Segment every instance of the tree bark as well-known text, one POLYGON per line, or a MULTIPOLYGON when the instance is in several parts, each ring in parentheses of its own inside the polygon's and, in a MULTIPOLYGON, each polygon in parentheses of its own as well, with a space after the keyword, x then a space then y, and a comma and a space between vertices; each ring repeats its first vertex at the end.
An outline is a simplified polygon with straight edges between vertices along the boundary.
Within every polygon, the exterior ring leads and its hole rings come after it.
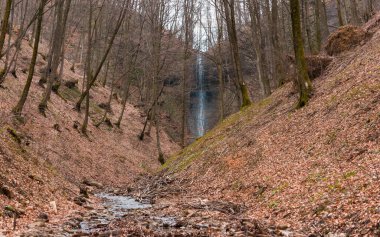
POLYGON ((80 111, 81 107, 81 105, 83 101, 96 81, 101 70, 104 64, 113 45, 113 43, 120 28, 123 22, 127 12, 127 6, 124 6, 117 22, 117 25, 112 35, 106 51, 103 56, 98 67, 89 84, 85 91, 82 93, 80 98, 76 104, 75 109, 76 107, 76 110, 80 111))
POLYGON ((344 26, 344 22, 341 8, 341 0, 336 0, 337 4, 337 12, 339 24, 339 26, 344 26))
POLYGON ((354 25, 359 25, 361 23, 358 12, 358 7, 356 1, 357 0, 350 0, 351 17, 351 23, 354 25))
POLYGON ((307 70, 307 66, 304 53, 304 49, 302 36, 300 14, 300 9, 299 0, 290 0, 291 16, 292 22, 293 40, 297 71, 298 73, 296 83, 298 88, 299 94, 299 100, 297 106, 299 108, 305 106, 308 102, 311 95, 312 89, 311 81, 310 81, 307 70))
POLYGON ((22 111, 28 95, 32 81, 33 77, 38 53, 39 43, 42 26, 44 8, 46 4, 47 0, 41 0, 40 3, 38 13, 38 17, 36 25, 36 33, 35 37, 34 44, 33 52, 30 65, 29 68, 27 80, 20 99, 17 105, 13 108, 12 112, 17 116, 21 116, 22 111))
POLYGON ((248 89, 243 77, 238 43, 236 27, 235 18, 235 13, 234 8, 235 4, 234 0, 222 0, 224 4, 224 9, 225 17, 227 25, 227 29, 230 43, 232 52, 232 57, 234 62, 234 66, 237 78, 237 80, 241 95, 241 108, 247 107, 252 103, 250 98, 248 89))
MULTIPOLYGON (((9 26, 8 24, 9 22, 9 17, 11 12, 12 4, 12 0, 7 0, 6 3, 5 9, 1 25, 0 40, 0 54, 3 50, 3 49, 5 41, 6 34, 9 29, 8 30, 9 26)), ((2 58, 0 55, 0 59, 2 58)))

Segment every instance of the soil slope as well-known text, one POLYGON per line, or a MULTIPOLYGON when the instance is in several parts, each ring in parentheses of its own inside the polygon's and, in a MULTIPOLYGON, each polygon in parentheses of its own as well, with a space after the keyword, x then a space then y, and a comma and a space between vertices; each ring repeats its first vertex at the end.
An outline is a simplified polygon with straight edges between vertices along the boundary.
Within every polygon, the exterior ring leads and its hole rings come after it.
MULTIPOLYGON (((125 115, 120 129, 106 125, 102 125, 98 128, 93 125, 99 121, 104 111, 97 104, 107 102, 110 92, 109 88, 97 87, 91 92, 90 124, 88 130, 88 136, 84 136, 79 131, 84 115, 73 110, 75 102, 80 94, 80 89, 76 87, 71 89, 61 85, 59 95, 53 93, 48 109, 46 118, 38 113, 38 104, 42 97, 43 89, 38 84, 42 69, 47 64, 44 58, 47 52, 46 43, 42 44, 30 93, 23 112, 23 121, 21 122, 12 117, 10 111, 16 104, 25 83, 32 50, 27 41, 23 41, 17 69, 17 79, 9 73, 0 91, 0 216, 0 232, 12 230, 13 220, 7 217, 7 212, 2 210, 7 206, 15 208, 21 212, 25 212, 18 221, 18 227, 35 219, 42 212, 49 214, 51 220, 56 216, 66 214, 71 210, 75 209, 71 199, 79 194, 79 185, 85 179, 97 181, 108 187, 123 187, 137 175, 149 172, 158 167, 156 144, 155 139, 149 136, 143 141, 138 140, 138 135, 141 131, 145 119, 140 111, 128 103, 125 115), (54 200, 59 210, 56 214, 50 204, 54 200), (76 128, 75 124, 80 126, 76 128)), ((75 73, 70 70, 71 63, 66 61, 64 71, 63 80, 78 80, 81 88, 83 73, 77 69, 75 73)), ((162 131, 161 136, 162 147, 167 156, 176 151, 179 147, 162 131)), ((113 99, 112 106, 111 121, 115 122, 121 108, 119 101, 113 99)), ((156 133, 152 128, 152 134, 156 133)))
POLYGON ((172 196, 173 202, 191 202, 195 200, 205 199, 232 202, 245 208, 245 216, 289 229, 303 236, 311 234, 324 235, 331 233, 342 233, 350 235, 380 235, 380 64, 380 31, 377 30, 369 41, 336 57, 323 75, 313 81, 314 94, 309 104, 303 109, 295 110, 297 96, 291 83, 285 85, 268 98, 228 118, 205 136, 171 159, 164 168, 162 175, 167 179, 174 180, 170 187, 178 188, 172 196))

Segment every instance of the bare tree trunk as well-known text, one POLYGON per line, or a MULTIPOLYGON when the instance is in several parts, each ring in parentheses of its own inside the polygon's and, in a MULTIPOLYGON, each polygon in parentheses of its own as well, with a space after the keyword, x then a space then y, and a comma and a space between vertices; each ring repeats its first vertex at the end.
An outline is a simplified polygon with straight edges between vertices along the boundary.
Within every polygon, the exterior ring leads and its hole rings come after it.
POLYGON ((163 165, 165 163, 165 159, 164 154, 161 147, 160 138, 160 125, 159 116, 155 116, 156 135, 156 141, 158 153, 158 161, 163 165))
POLYGON ((47 107, 47 103, 50 98, 51 93, 54 82, 58 80, 59 75, 58 70, 60 59, 63 55, 63 51, 62 48, 64 47, 65 31, 67 19, 70 8, 71 0, 66 0, 66 5, 64 10, 64 6, 65 0, 59 0, 57 7, 57 19, 56 28, 54 33, 52 49, 51 54, 52 52, 52 59, 51 68, 48 68, 48 80, 46 89, 43 97, 38 107, 40 112, 45 116, 45 111, 47 107))
POLYGON ((250 98, 248 89, 244 80, 242 70, 237 36, 235 20, 235 13, 234 9, 235 1, 233 0, 223 0, 225 17, 227 25, 228 34, 231 47, 234 64, 235 69, 238 83, 241 94, 241 108, 248 106, 252 103, 250 98))
POLYGON ((337 12, 339 23, 340 26, 346 25, 345 24, 343 20, 343 17, 341 7, 341 0, 336 0, 337 2, 337 12))
POLYGON ((189 79, 188 77, 189 73, 189 68, 188 61, 190 57, 189 53, 191 40, 192 23, 193 19, 193 0, 185 0, 184 3, 184 30, 185 37, 184 48, 183 70, 182 93, 182 109, 181 138, 181 144, 183 148, 186 146, 186 140, 187 108, 186 110, 187 102, 187 97, 186 86, 189 79))
POLYGON ((306 32, 306 34, 308 45, 309 52, 312 53, 314 52, 314 46, 311 34, 310 26, 309 21, 309 9, 308 0, 303 0, 303 4, 302 5, 304 9, 304 11, 302 11, 303 17, 303 22, 304 22, 303 26, 306 32))
POLYGON ((125 89, 123 98, 122 103, 122 109, 117 122, 114 124, 118 127, 122 126, 121 125, 121 122, 124 116, 126 106, 129 95, 130 81, 128 81, 131 79, 127 79, 129 80, 126 82, 126 87, 125 89))
POLYGON ((80 98, 76 104, 75 109, 76 107, 76 110, 80 111, 82 102, 89 92, 91 88, 95 83, 102 68, 113 45, 113 43, 127 13, 127 8, 128 4, 124 6, 120 14, 119 18, 117 22, 117 25, 113 33, 107 48, 94 75, 91 79, 88 86, 84 92, 82 93, 80 98))
MULTIPOLYGON (((9 34, 8 32, 7 48, 9 48, 11 44, 11 40, 13 32, 14 10, 15 12, 14 6, 14 2, 12 2, 11 10, 11 14, 9 22, 6 24, 8 24, 8 28, 9 34)), ((9 64, 10 50, 7 50, 6 55, 6 57, 3 70, 0 73, 0 83, 5 80, 5 78, 9 71, 9 64)))
POLYGON ((38 12, 38 19, 36 25, 36 32, 33 51, 30 66, 29 65, 28 77, 24 88, 20 99, 17 105, 13 108, 12 112, 17 116, 21 116, 22 110, 27 98, 32 81, 36 62, 37 58, 38 52, 39 43, 43 17, 44 7, 46 4, 47 0, 41 0, 38 12))
POLYGON ((326 0, 322 0, 322 28, 322 41, 326 40, 328 37, 330 33, 329 31, 328 20, 327 11, 326 0))
POLYGON ((315 31, 316 39, 315 37, 316 43, 316 49, 315 53, 319 53, 321 49, 322 42, 321 27, 320 12, 321 14, 321 0, 315 0, 315 21, 314 23, 315 27, 315 31))
POLYGON ((350 0, 351 17, 351 23, 355 25, 359 25, 361 23, 358 12, 358 7, 356 1, 357 0, 350 0))
POLYGON ((258 71, 259 80, 262 92, 264 98, 269 96, 271 93, 268 76, 267 75, 267 70, 264 69, 265 61, 265 59, 262 51, 262 47, 263 43, 262 40, 262 36, 260 22, 260 10, 258 6, 258 4, 256 4, 251 0, 248 3, 249 10, 251 18, 251 29, 253 41, 253 45, 255 50, 256 56, 256 63, 258 71))
MULTIPOLYGON (((91 67, 92 57, 92 32, 93 34, 92 25, 92 18, 93 18, 92 14, 93 6, 91 0, 89 0, 89 13, 87 38, 88 42, 87 46, 86 67, 86 89, 90 88, 89 87, 90 82, 92 79, 92 71, 91 67)), ((90 94, 87 94, 85 100, 86 98, 85 116, 81 129, 82 133, 85 134, 87 133, 87 129, 89 117, 90 98, 90 94)))
MULTIPOLYGON (((12 4, 12 0, 7 0, 6 3, 5 9, 1 25, 0 40, 0 54, 3 50, 3 49, 5 41, 6 33, 8 32, 9 24, 8 26, 9 21, 9 17, 11 12, 12 4)), ((1 60, 1 56, 0 58, 1 60)))
POLYGON ((298 74, 296 83, 298 87, 299 93, 299 99, 297 107, 300 108, 307 104, 311 95, 312 87, 311 82, 308 75, 306 62, 304 54, 304 49, 301 29, 300 10, 299 0, 290 0, 291 16, 292 21, 293 39, 294 49, 297 68, 298 74))
POLYGON ((278 87, 283 84, 284 78, 284 72, 285 72, 282 61, 282 48, 279 42, 278 21, 279 18, 278 13, 278 4, 277 0, 272 0, 272 21, 271 23, 272 33, 271 37, 274 56, 273 55, 274 63, 274 74, 273 76, 275 80, 276 86, 277 87, 278 87))

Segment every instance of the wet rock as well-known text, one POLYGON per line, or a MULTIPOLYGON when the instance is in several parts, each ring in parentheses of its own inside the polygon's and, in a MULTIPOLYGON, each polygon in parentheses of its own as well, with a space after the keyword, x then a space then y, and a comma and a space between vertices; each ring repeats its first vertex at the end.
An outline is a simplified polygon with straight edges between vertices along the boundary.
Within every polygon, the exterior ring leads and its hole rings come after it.
POLYGON ((183 221, 178 221, 172 226, 175 228, 179 228, 183 227, 187 225, 187 223, 183 221))
POLYGON ((41 213, 38 215, 38 219, 44 222, 49 222, 49 216, 45 213, 41 213))
POLYGON ((99 189, 103 188, 103 185, 100 183, 93 180, 87 179, 86 178, 83 182, 83 184, 86 184, 84 185, 95 187, 99 189))
POLYGON ((325 236, 328 237, 347 237, 347 234, 343 233, 329 233, 325 236))
POLYGON ((0 185, 0 194, 5 196, 10 199, 12 199, 14 196, 13 192, 11 191, 9 187, 4 185, 0 185))
POLYGON ((83 207, 88 210, 94 210, 95 208, 93 206, 89 205, 84 205, 83 207))
POLYGON ((80 206, 84 206, 87 202, 87 199, 85 197, 81 196, 78 196, 73 199, 74 203, 80 206))
POLYGON ((81 186, 80 189, 80 195, 81 195, 86 198, 89 198, 88 188, 84 186, 81 186))
POLYGON ((28 225, 28 228, 31 229, 35 229, 39 228, 46 227, 46 225, 44 221, 39 221, 32 223, 28 225))
POLYGON ((64 225, 69 227, 72 228, 76 228, 74 229, 80 228, 80 222, 74 220, 70 220, 66 222, 65 221, 64 225))

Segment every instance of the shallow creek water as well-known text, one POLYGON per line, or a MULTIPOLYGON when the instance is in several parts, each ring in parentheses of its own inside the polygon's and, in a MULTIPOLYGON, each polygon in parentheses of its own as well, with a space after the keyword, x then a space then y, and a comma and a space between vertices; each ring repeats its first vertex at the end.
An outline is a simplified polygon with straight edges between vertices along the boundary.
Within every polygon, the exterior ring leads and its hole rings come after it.
POLYGON ((96 214, 92 215, 85 219, 80 223, 80 231, 86 233, 90 233, 106 226, 116 219, 122 218, 129 210, 149 208, 153 205, 141 203, 132 198, 128 196, 123 196, 112 194, 105 193, 101 193, 94 195, 102 199, 102 205, 104 209, 103 211, 96 210, 96 214))

